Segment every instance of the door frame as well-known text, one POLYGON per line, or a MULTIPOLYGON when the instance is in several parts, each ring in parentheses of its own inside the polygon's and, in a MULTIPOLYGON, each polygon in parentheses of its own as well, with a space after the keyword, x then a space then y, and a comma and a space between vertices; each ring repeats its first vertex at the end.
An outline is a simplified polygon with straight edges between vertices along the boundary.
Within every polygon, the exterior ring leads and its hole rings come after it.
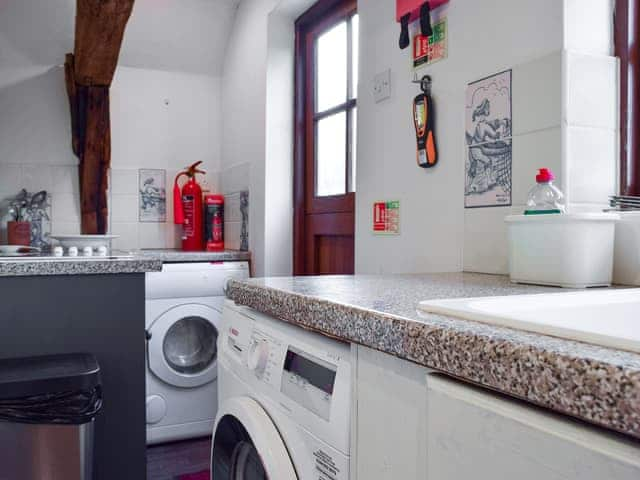
MULTIPOLYGON (((306 60, 312 56, 307 52, 306 37, 310 30, 317 28, 319 24, 330 24, 340 17, 347 16, 356 10, 357 6, 356 0, 319 0, 295 21, 295 44, 294 117, 295 133, 294 131, 293 199, 293 275, 304 275, 311 260, 306 258, 306 247, 309 234, 315 233, 307 231, 306 222, 307 207, 312 207, 316 214, 324 213, 325 209, 331 209, 337 203, 333 197, 314 198, 314 206, 309 204, 314 188, 307 182, 307 170, 315 167, 309 164, 309 149, 314 149, 315 145, 308 145, 308 135, 309 123, 313 124, 313 115, 309 116, 307 110, 308 94, 312 89, 314 78, 313 64, 309 65, 306 60), (326 18, 329 12, 333 13, 330 18, 326 18)), ((355 205, 355 194, 347 191, 345 195, 353 212, 355 205)), ((352 102, 348 98, 347 103, 352 102)))

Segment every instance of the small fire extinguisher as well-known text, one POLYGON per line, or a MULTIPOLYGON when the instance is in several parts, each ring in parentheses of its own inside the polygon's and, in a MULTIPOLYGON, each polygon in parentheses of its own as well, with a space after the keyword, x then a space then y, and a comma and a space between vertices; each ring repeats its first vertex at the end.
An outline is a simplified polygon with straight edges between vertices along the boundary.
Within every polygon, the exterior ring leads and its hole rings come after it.
POLYGON ((205 219, 206 251, 220 251, 224 250, 224 234, 223 230, 224 222, 224 196, 220 195, 210 194, 205 196, 205 219))
POLYGON ((203 199, 202 190, 196 179, 196 174, 205 174, 205 172, 196 168, 203 162, 199 161, 190 166, 176 176, 174 184, 174 223, 182 226, 182 251, 200 251, 204 250, 203 232, 203 199), (187 176, 188 180, 181 189, 179 183, 179 179, 183 176, 187 176))

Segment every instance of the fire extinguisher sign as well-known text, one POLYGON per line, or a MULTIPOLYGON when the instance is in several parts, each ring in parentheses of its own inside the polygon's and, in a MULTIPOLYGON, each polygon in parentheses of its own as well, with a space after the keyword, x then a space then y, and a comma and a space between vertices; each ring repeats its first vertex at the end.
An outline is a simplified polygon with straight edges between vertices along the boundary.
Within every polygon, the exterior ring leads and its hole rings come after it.
POLYGON ((396 200, 392 201, 382 201, 374 202, 373 207, 373 233, 381 235, 398 235, 400 232, 399 226, 400 220, 400 202, 396 200))

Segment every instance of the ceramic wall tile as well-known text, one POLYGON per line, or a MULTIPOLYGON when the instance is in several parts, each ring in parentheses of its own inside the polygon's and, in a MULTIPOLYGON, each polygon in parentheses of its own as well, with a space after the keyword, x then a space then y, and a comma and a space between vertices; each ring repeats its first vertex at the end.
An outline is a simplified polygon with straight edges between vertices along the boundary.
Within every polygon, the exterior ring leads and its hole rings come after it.
POLYGON ((138 235, 139 243, 138 241, 139 248, 165 248, 166 242, 166 224, 162 223, 140 223, 138 226, 138 235))
POLYGON ((16 195, 22 187, 21 185, 22 171, 20 165, 10 165, 8 164, 4 165, 0 164, 0 201, 7 195, 16 195))
POLYGON ((566 180, 566 189, 567 201, 571 203, 593 203, 598 204, 606 202, 609 195, 613 194, 616 189, 616 163, 618 148, 618 134, 614 130, 568 126, 565 134, 566 150, 565 169, 568 173, 566 180))
MULTIPOLYGON (((52 221, 57 228, 57 222, 73 222, 80 223, 80 210, 79 199, 77 195, 70 193, 57 193, 52 195, 52 221)), ((53 231, 57 231, 56 227, 53 231)))
POLYGON ((111 194, 116 195, 120 194, 133 195, 138 193, 138 170, 124 169, 112 169, 109 188, 111 194))
POLYGON ((525 204, 530 190, 535 184, 535 176, 539 168, 551 168, 556 175, 556 185, 562 186, 562 131, 560 127, 538 131, 514 137, 513 142, 512 200, 513 204, 525 204))
POLYGON ((139 224, 136 222, 112 222, 110 232, 111 234, 120 236, 118 238, 113 240, 112 247, 114 249, 128 251, 140 248, 138 234, 139 224))
POLYGON ((557 52, 514 67, 512 71, 512 83, 513 134, 517 135, 554 127, 560 126, 562 118, 562 52, 557 52))
POLYGON ((517 205, 510 207, 503 207, 472 209, 465 209, 464 271, 471 272, 479 272, 497 274, 508 274, 508 248, 506 224, 504 220, 506 216, 513 214, 522 214, 524 210, 524 205, 517 205))
POLYGON ((223 194, 238 192, 249 188, 250 176, 250 163, 242 163, 226 169, 220 172, 220 181, 223 194))
POLYGON ((616 57, 584 55, 571 52, 565 52, 565 70, 566 122, 571 125, 613 129, 618 128, 618 62, 616 57))
POLYGON ((79 194, 79 173, 77 165, 57 165, 51 167, 52 171, 52 185, 51 192, 55 194, 60 193, 72 193, 78 196, 79 194))
POLYGON ((36 192, 44 190, 51 192, 53 185, 53 176, 52 167, 48 165, 22 165, 22 171, 21 188, 25 188, 28 192, 36 192))
POLYGON ((111 218, 113 222, 134 222, 138 221, 138 195, 115 195, 111 195, 111 206, 110 210, 111 214, 111 218))

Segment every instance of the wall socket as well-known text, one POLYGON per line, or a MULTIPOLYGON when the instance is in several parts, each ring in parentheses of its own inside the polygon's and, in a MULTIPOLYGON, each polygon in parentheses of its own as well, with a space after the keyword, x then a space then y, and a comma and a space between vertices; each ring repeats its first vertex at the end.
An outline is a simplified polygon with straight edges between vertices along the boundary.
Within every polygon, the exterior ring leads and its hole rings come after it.
POLYGON ((386 71, 379 73, 374 77, 373 90, 374 99, 376 103, 380 103, 382 101, 391 97, 391 70, 387 69, 386 71))

